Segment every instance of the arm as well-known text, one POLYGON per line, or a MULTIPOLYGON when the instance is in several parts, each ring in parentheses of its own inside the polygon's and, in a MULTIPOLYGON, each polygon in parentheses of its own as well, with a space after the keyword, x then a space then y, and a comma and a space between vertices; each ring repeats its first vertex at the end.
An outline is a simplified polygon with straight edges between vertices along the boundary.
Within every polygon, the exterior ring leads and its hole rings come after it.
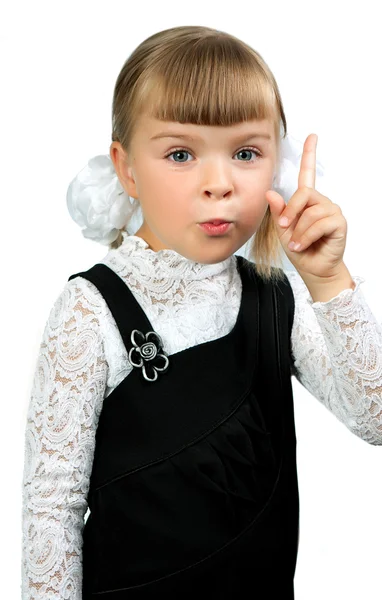
POLYGON ((99 325, 100 309, 87 283, 79 277, 67 283, 54 305, 45 328, 36 367, 26 424, 23 490, 22 599, 27 600, 46 598, 80 600, 82 596, 82 533, 87 505, 86 501, 94 451, 96 429, 104 395, 107 371, 99 325))
POLYGON ((333 296, 325 301, 315 301, 298 273, 289 270, 287 274, 295 297, 295 316, 291 340, 296 372, 293 373, 301 384, 315 397, 321 402, 353 433, 368 443, 382 446, 382 328, 373 315, 359 287, 364 280, 359 277, 353 277, 354 289, 344 287, 333 296))
POLYGON ((311 276, 302 277, 307 288, 314 303, 323 302, 327 302, 339 295, 344 289, 355 289, 355 284, 345 264, 343 263, 339 274, 334 278, 330 279, 324 283, 322 283, 322 278, 311 276))

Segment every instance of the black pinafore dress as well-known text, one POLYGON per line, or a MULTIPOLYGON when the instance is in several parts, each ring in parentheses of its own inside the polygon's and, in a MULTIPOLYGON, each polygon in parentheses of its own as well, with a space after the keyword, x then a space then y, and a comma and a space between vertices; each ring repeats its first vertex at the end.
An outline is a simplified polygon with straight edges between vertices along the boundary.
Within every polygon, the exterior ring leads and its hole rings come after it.
POLYGON ((104 401, 96 433, 96 443, 88 497, 90 514, 83 531, 83 600, 121 600, 139 598, 193 598, 205 592, 215 599, 234 599, 239 598, 294 600, 293 584, 299 539, 299 501, 296 462, 296 444, 291 376, 291 355, 290 338, 294 315, 294 295, 286 276, 279 284, 264 283, 246 259, 236 256, 243 287, 239 313, 234 328, 225 336, 184 350, 169 356, 166 370, 153 371, 150 361, 161 369, 167 359, 159 357, 161 346, 157 344, 157 357, 151 360, 150 353, 156 338, 152 325, 125 282, 106 265, 98 264, 69 278, 84 277, 96 286, 109 306, 135 367, 104 401), (144 372, 156 381, 147 381, 138 357, 146 357, 141 362, 151 368, 144 372))

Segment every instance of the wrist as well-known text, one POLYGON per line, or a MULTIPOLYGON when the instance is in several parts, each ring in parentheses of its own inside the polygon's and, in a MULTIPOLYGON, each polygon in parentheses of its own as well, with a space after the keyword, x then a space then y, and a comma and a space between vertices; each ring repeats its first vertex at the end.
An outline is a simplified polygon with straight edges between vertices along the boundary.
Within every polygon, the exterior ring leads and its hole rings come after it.
POLYGON ((308 275, 304 276, 300 274, 312 298, 313 302, 325 302, 329 301, 335 297, 345 289, 355 289, 355 284, 348 269, 344 263, 342 263, 336 274, 329 277, 320 277, 308 275))

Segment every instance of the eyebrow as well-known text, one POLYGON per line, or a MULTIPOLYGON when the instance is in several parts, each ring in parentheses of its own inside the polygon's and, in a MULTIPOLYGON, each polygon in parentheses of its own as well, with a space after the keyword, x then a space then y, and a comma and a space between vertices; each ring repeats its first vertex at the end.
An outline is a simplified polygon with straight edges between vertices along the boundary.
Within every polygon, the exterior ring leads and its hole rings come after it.
MULTIPOLYGON (((175 132, 162 132, 152 137, 151 136, 150 140, 154 140, 162 138, 176 138, 183 139, 191 141, 196 141, 202 138, 196 138, 189 135, 183 134, 184 135, 178 134, 173 133, 175 132)), ((272 138, 269 134, 261 133, 252 133, 248 135, 244 134, 235 137, 233 141, 239 142, 241 140, 243 143, 252 139, 261 138, 269 140, 272 138)))

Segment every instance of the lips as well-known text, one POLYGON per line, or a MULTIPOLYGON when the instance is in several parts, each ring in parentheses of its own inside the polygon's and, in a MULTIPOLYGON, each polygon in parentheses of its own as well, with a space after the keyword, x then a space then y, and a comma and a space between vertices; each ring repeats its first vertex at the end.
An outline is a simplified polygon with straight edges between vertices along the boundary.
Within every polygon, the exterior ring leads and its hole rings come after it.
POLYGON ((219 219, 213 219, 215 220, 207 221, 206 221, 201 224, 206 223, 216 225, 225 224, 223 223, 227 223, 230 221, 219 219))
POLYGON ((230 222, 219 220, 219 224, 216 224, 216 222, 208 222, 197 224, 208 236, 220 236, 225 235, 228 231, 232 229, 233 224, 230 222))

